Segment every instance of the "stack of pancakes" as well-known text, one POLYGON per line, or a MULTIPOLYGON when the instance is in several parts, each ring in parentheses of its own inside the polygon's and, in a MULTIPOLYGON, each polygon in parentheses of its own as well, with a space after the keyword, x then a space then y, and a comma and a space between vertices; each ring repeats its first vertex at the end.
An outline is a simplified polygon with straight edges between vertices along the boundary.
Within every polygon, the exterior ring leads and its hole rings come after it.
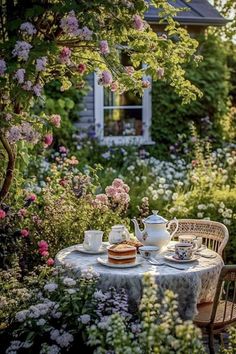
POLYGON ((114 264, 131 264, 136 262, 137 250, 137 248, 131 245, 125 244, 116 244, 108 247, 108 262, 114 264))

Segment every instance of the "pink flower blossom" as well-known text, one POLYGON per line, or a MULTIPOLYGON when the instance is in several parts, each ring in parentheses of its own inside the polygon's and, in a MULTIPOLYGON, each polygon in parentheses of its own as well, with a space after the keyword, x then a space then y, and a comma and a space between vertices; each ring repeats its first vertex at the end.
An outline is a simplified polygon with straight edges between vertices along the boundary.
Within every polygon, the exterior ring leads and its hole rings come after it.
POLYGON ((157 70, 157 75, 159 79, 162 79, 164 76, 164 72, 165 72, 164 68, 159 67, 157 70))
POLYGON ((20 232, 22 237, 25 238, 29 237, 29 231, 26 229, 22 229, 20 232))
POLYGON ((132 76, 133 75, 135 71, 133 67, 134 66, 127 66, 124 68, 126 73, 130 76, 132 76))
POLYGON ((125 185, 124 183, 123 188, 126 193, 129 193, 130 189, 130 188, 126 183, 125 185))
POLYGON ((130 200, 130 198, 128 194, 124 192, 122 193, 116 193, 114 197, 114 201, 116 201, 118 203, 124 204, 128 204, 130 200))
POLYGON ((80 63, 77 67, 77 71, 82 74, 86 71, 87 68, 86 64, 80 63))
POLYGON ((48 251, 48 247, 49 247, 47 242, 43 240, 42 240, 38 242, 38 246, 40 250, 44 251, 48 251))
POLYGON ((106 40, 102 40, 101 42, 100 40, 100 50, 101 54, 105 55, 110 53, 110 48, 109 50, 108 42, 106 40))
POLYGON ((19 84, 23 84, 24 82, 25 73, 25 69, 21 69, 23 68, 19 69, 18 69, 15 74, 14 76, 14 80, 15 79, 17 80, 19 84))
POLYGON ((108 71, 103 71, 101 74, 100 78, 99 79, 99 84, 103 85, 104 86, 110 86, 108 85, 112 84, 112 76, 110 72, 108 71))
POLYGON ((45 149, 46 148, 50 146, 52 144, 53 140, 53 135, 49 133, 48 135, 47 133, 44 137, 44 141, 43 139, 44 145, 45 149))
POLYGON ((22 218, 26 216, 27 214, 27 209, 23 208, 19 210, 17 214, 18 216, 22 218))
POLYGON ((34 193, 29 194, 26 198, 26 202, 27 201, 33 202, 36 201, 37 197, 34 193))
POLYGON ((67 152, 67 148, 63 146, 60 146, 59 149, 60 154, 61 153, 65 153, 66 154, 67 152))
POLYGON ((24 41, 17 41, 15 46, 12 52, 13 56, 15 57, 17 56, 18 58, 23 60, 26 61, 28 60, 30 50, 32 47, 33 46, 24 41))
POLYGON ((4 59, 0 59, 0 76, 3 76, 6 70, 6 63, 4 59))
POLYGON ((20 30, 23 32, 27 33, 29 35, 33 35, 37 32, 35 27, 32 23, 28 22, 24 22, 26 23, 22 23, 20 27, 20 30))
POLYGON ((0 209, 0 219, 4 219, 6 216, 6 212, 2 209, 0 209))
POLYGON ((39 72, 45 71, 47 63, 47 59, 48 61, 47 57, 42 57, 37 59, 36 60, 36 71, 39 72))
POLYGON ((53 125, 58 128, 60 127, 61 123, 61 116, 57 114, 53 114, 55 115, 51 115, 50 120, 53 125))
POLYGON ((114 196, 117 192, 115 187, 111 186, 107 186, 109 187, 106 187, 105 191, 108 197, 114 197, 114 196))
POLYGON ((21 133, 21 131, 18 126, 13 126, 7 131, 6 135, 8 139, 8 140, 11 144, 15 143, 21 139, 22 138, 21 133))
POLYGON ((108 198, 106 194, 98 194, 97 196, 96 194, 95 203, 99 204, 108 205, 109 201, 108 203, 108 198))
POLYGON ((54 260, 51 258, 50 257, 47 261, 47 265, 49 266, 53 266, 54 264, 54 260))
POLYGON ((144 28, 145 27, 144 22, 140 16, 138 15, 134 15, 133 19, 134 23, 134 28, 137 30, 142 31, 144 28))
POLYGON ((70 58, 71 54, 71 50, 67 47, 62 47, 64 48, 60 51, 59 58, 59 62, 63 64, 67 64, 69 65, 71 63, 70 58))
POLYGON ((40 253, 42 257, 48 257, 49 256, 49 252, 47 251, 43 251, 40 253))
POLYGON ((86 27, 82 27, 84 28, 78 30, 78 34, 82 40, 84 40, 88 41, 92 39, 93 31, 89 30, 89 28, 85 26, 86 27))
POLYGON ((78 27, 79 27, 77 18, 75 17, 75 13, 74 11, 70 11, 68 14, 68 15, 61 19, 60 23, 60 27, 61 27, 64 33, 71 35, 78 35, 78 27))
POLYGON ((43 88, 41 84, 39 83, 38 83, 34 85, 32 89, 35 95, 38 97, 41 95, 42 88, 43 88))
POLYGON ((114 180, 112 184, 113 187, 116 188, 122 188, 123 190, 124 183, 122 179, 117 178, 115 179, 114 180))
POLYGON ((28 80, 23 84, 22 88, 26 91, 31 91, 33 83, 32 85, 32 82, 29 80, 28 80))

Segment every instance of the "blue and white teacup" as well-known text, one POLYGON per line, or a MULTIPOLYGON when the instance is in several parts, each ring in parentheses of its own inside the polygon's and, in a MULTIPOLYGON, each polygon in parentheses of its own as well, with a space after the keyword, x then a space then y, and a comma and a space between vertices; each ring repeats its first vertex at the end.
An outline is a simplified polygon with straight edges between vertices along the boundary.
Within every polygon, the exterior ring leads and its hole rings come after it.
POLYGON ((194 252, 195 254, 196 249, 193 244, 187 243, 181 242, 183 243, 177 243, 175 246, 175 257, 180 260, 190 260, 193 256, 194 252))

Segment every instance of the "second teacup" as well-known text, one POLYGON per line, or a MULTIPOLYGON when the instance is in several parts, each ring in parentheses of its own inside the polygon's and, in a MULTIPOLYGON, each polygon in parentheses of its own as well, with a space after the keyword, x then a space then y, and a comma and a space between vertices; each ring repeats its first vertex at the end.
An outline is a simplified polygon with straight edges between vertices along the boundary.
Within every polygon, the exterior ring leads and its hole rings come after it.
POLYGON ((190 260, 193 256, 195 248, 194 245, 190 244, 191 243, 187 243, 181 242, 183 243, 177 243, 175 246, 175 257, 179 259, 180 260, 190 260))
POLYGON ((83 245, 84 249, 90 251, 95 251, 93 252, 99 251, 102 245, 102 241, 103 233, 102 231, 94 230, 88 230, 84 233, 85 235, 83 245))

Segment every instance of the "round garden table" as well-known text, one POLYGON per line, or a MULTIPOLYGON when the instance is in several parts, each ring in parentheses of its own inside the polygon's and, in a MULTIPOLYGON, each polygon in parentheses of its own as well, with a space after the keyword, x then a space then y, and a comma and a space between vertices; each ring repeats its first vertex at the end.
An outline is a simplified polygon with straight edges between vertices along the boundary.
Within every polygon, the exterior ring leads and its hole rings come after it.
MULTIPOLYGON (((56 257, 56 264, 75 270, 79 275, 81 271, 91 267, 100 275, 98 287, 105 291, 112 287, 126 289, 131 304, 138 304, 140 300, 142 292, 142 277, 145 272, 149 272, 155 277, 157 285, 161 290, 170 289, 178 296, 180 316, 184 319, 192 319, 197 313, 197 304, 201 302, 208 302, 213 300, 219 274, 223 265, 223 261, 220 255, 208 249, 201 252, 206 255, 214 255, 214 258, 209 258, 199 257, 196 261, 189 263, 182 263, 164 262, 184 268, 184 270, 179 270, 171 268, 166 265, 160 266, 154 266, 144 260, 142 264, 136 267, 128 268, 112 268, 102 265, 97 262, 97 258, 105 256, 107 254, 97 255, 83 254, 76 250, 76 245, 64 249, 59 252, 56 257)), ((164 249, 156 258, 163 261, 163 256, 168 250, 164 249)))

